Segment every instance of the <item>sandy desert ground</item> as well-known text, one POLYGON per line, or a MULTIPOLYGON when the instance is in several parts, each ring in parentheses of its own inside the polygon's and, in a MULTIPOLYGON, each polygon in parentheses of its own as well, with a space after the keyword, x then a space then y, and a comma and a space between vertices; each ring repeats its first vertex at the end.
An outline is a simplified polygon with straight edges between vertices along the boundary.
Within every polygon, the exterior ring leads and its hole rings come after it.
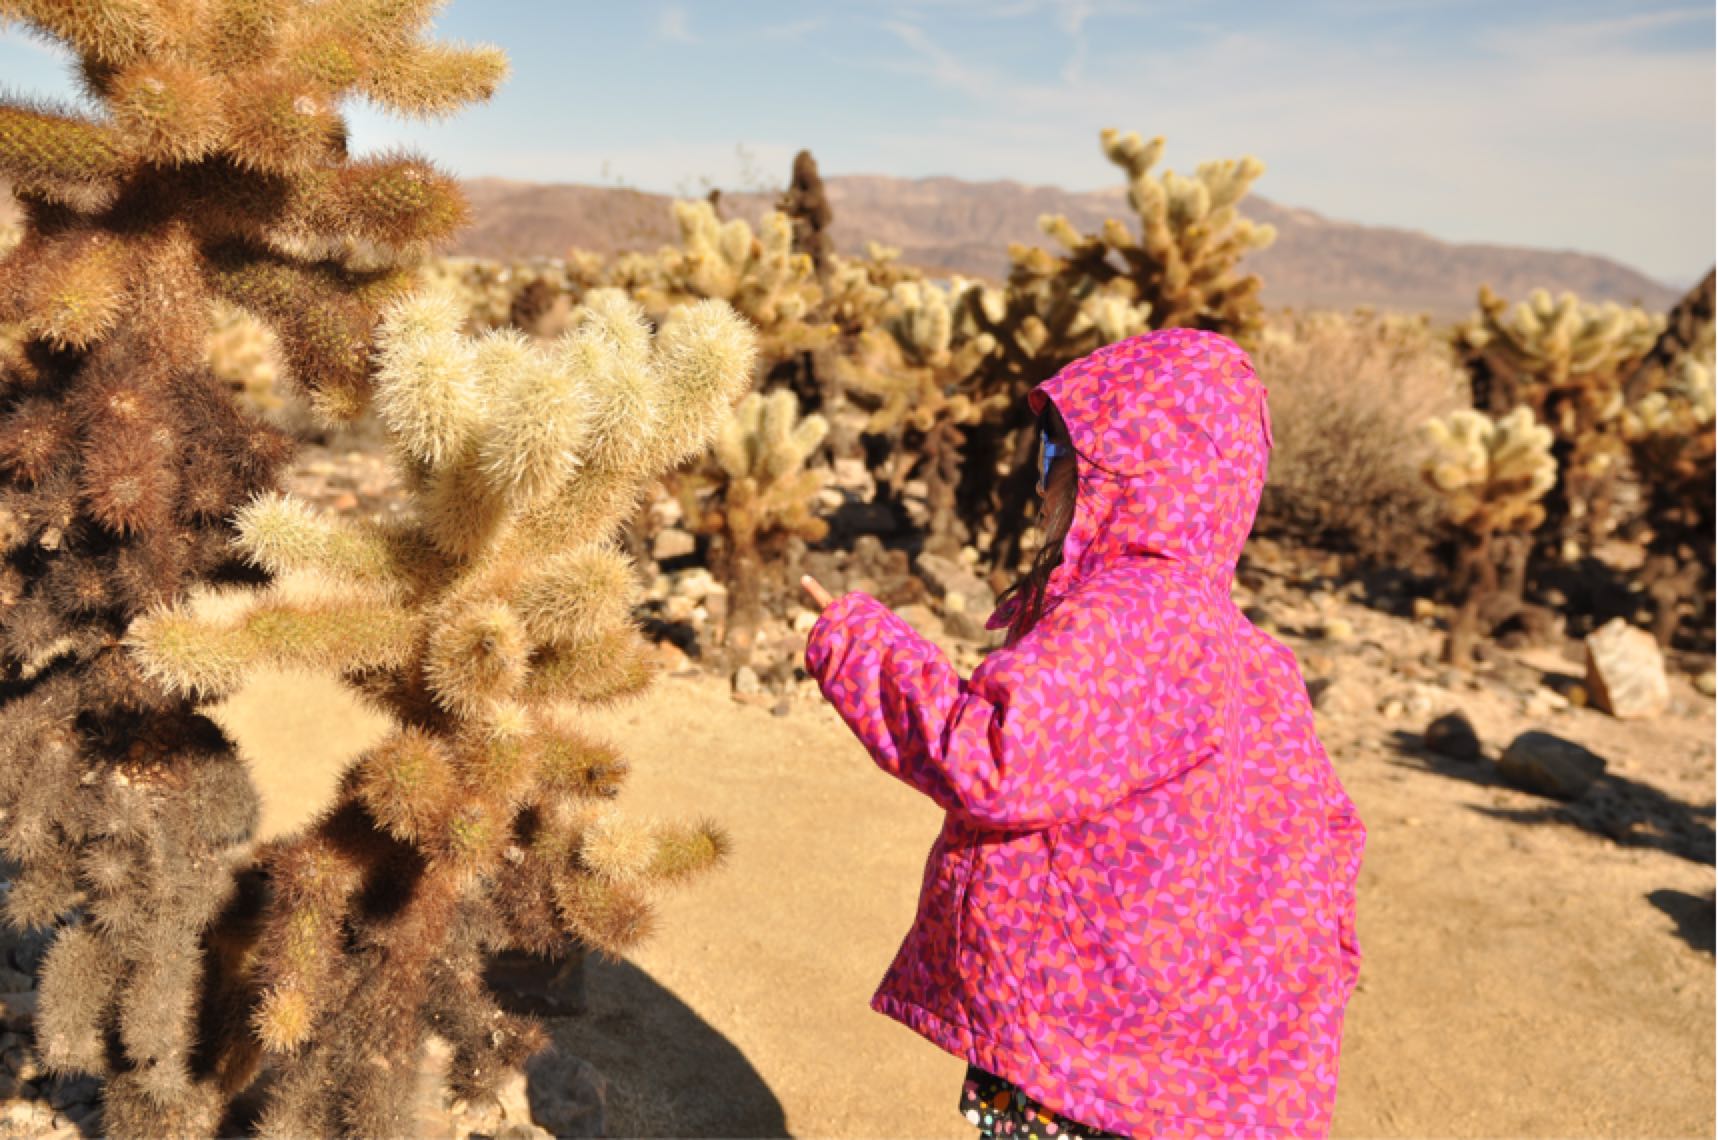
MULTIPOLYGON (((1537 690, 1580 675, 1580 665, 1553 655, 1520 654, 1504 679, 1403 676, 1400 663, 1436 643, 1429 627, 1348 605, 1356 636, 1342 647, 1286 635, 1312 675, 1330 676, 1367 699, 1320 711, 1320 735, 1371 833, 1360 880, 1358 931, 1366 960, 1347 1019, 1336 1137, 1690 1137, 1714 1135, 1714 991, 1712 894, 1713 702, 1674 674, 1672 712, 1649 722, 1619 722, 1593 709, 1556 707, 1537 690), (1502 783, 1493 760, 1518 730, 1540 726, 1586 744, 1609 761, 1600 794, 1573 809, 1502 783), (1485 750, 1478 761, 1447 760, 1418 746, 1425 721, 1453 707, 1469 714, 1485 750)), ((963 1064, 867 1007, 913 915, 924 858, 940 823, 939 808, 878 770, 829 708, 802 696, 785 715, 732 699, 724 678, 688 671, 663 677, 643 699, 590 718, 624 748, 636 767, 624 801, 641 814, 714 816, 729 828, 735 848, 725 867, 661 900, 659 932, 626 962, 591 962, 588 1014, 555 1023, 559 1044, 596 1064, 609 1081, 609 1131, 618 1136, 971 1137, 955 1106, 963 1064)), ((271 832, 292 826, 327 796, 338 768, 383 726, 323 679, 263 676, 218 711, 254 759, 271 832)))

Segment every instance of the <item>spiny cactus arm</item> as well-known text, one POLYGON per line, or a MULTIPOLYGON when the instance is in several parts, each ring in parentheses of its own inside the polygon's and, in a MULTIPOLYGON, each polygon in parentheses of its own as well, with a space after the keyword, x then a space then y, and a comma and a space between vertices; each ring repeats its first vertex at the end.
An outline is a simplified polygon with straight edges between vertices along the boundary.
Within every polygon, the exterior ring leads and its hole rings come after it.
POLYGON ((652 470, 670 468, 701 453, 707 447, 724 414, 750 383, 758 351, 755 330, 728 306, 720 301, 705 300, 677 309, 665 323, 652 345, 652 364, 661 377, 664 395, 662 420, 650 447, 647 467, 652 470))
POLYGON ((506 55, 494 46, 445 43, 412 43, 382 55, 362 81, 362 90, 369 100, 386 110, 416 118, 440 118, 469 104, 487 100, 509 73, 506 55))
POLYGON ((516 612, 502 600, 487 600, 466 605, 433 625, 424 664, 425 678, 433 695, 446 710, 466 719, 477 716, 490 702, 510 700, 525 683, 531 648, 530 638, 516 612))
POLYGON ((59 349, 84 350, 113 331, 128 303, 131 283, 138 269, 136 251, 122 240, 102 231, 76 230, 69 233, 27 238, 18 256, 9 260, 0 272, 0 320, 18 323, 25 334, 42 340, 59 349))
POLYGON ((334 241, 365 241, 398 251, 425 253, 444 242, 465 224, 469 210, 455 178, 443 173, 428 161, 408 155, 389 155, 349 162, 296 179, 281 220, 269 229, 271 240, 288 251, 334 241))
POLYGON ((123 140, 115 129, 66 113, 15 102, 0 103, 0 175, 11 181, 16 190, 83 212, 99 211, 114 200, 119 179, 130 162, 123 140))
POLYGON ((655 932, 657 915, 642 885, 634 882, 606 883, 587 873, 570 868, 552 878, 552 889, 557 908, 568 932, 604 956, 617 961, 655 932))
POLYGON ((358 274, 331 264, 306 265, 282 259, 266 259, 228 249, 215 254, 214 287, 221 296, 267 320, 280 337, 292 379, 312 395, 313 407, 330 420, 350 419, 361 413, 368 403, 371 364, 371 338, 377 308, 409 285, 409 274, 358 274))
POLYGON ((403 842, 412 843, 444 824, 458 804, 459 792, 452 756, 437 738, 417 728, 405 727, 397 730, 358 760, 352 792, 387 833, 403 842))
POLYGON ((61 928, 41 966, 40 987, 41 1004, 36 1026, 38 1048, 49 1069, 62 1074, 86 1073, 104 1076, 108 1070, 103 1022, 120 981, 122 965, 118 953, 108 940, 98 937, 87 924, 61 928))
POLYGON ((356 524, 322 515, 300 500, 274 491, 253 499, 234 515, 235 546, 252 563, 276 575, 303 570, 314 571, 344 582, 371 587, 393 596, 402 593, 408 586, 440 578, 451 568, 415 528, 366 523, 356 524))
POLYGON ((379 366, 375 383, 377 410, 397 445, 416 460, 439 468, 462 454, 482 419, 477 373, 477 354, 474 342, 458 333, 462 313, 456 296, 447 288, 424 288, 401 297, 383 313, 377 332, 379 366))
POLYGON ((537 785, 547 805, 568 805, 577 801, 611 797, 617 794, 630 766, 616 747, 559 723, 550 722, 541 726, 529 746, 537 756, 537 785))
POLYGON ((581 645, 551 645, 534 653, 528 675, 518 698, 534 706, 566 700, 595 705, 607 704, 636 695, 648 687, 659 667, 651 646, 637 630, 629 625, 581 645))
POLYGON ((640 594, 638 576, 630 559, 614 546, 602 542, 557 554, 522 580, 513 603, 534 642, 586 643, 623 626, 640 594))
POLYGON ((721 825, 710 819, 701 819, 693 824, 676 823, 659 825, 653 833, 653 849, 643 872, 650 881, 668 884, 680 884, 718 865, 732 851, 732 841, 728 833, 721 825))
POLYGON ((519 330, 503 329, 488 333, 478 341, 476 361, 479 381, 492 400, 491 422, 478 447, 477 463, 495 495, 516 510, 527 510, 548 500, 579 466, 589 424, 590 392, 564 355, 542 352, 519 330))
POLYGON ((452 1048, 445 1078, 450 1093, 456 1100, 471 1103, 493 1099, 504 1077, 549 1043, 549 1036, 535 1020, 501 1011, 482 982, 482 967, 474 944, 431 966, 429 991, 424 1009, 424 1019, 452 1048))
POLYGON ((135 619, 125 640, 145 674, 171 691, 201 698, 219 698, 235 690, 248 672, 260 667, 308 667, 331 672, 402 664, 413 651, 418 622, 415 615, 380 600, 332 598, 312 601, 267 600, 251 605, 237 616, 218 620, 197 617, 182 607, 163 607, 135 619))

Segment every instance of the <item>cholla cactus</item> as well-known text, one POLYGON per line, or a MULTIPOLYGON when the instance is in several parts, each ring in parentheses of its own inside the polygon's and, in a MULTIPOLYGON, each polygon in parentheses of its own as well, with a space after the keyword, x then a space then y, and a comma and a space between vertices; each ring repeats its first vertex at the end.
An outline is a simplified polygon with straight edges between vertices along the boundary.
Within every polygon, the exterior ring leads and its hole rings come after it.
POLYGON ((1104 345, 1156 327, 1206 328, 1249 342, 1259 326, 1258 277, 1235 272, 1244 253, 1270 245, 1275 230, 1240 217, 1235 207, 1264 168, 1256 158, 1201 163, 1194 178, 1151 174, 1164 143, 1107 129, 1100 133, 1105 155, 1128 174, 1128 200, 1138 219, 1138 234, 1112 218, 1096 234, 1080 235, 1065 217, 1045 215, 1039 226, 1065 248, 1061 254, 1017 244, 1010 246, 1011 271, 1006 290, 997 296, 979 290, 967 293, 966 314, 977 329, 993 336, 996 348, 972 380, 977 392, 1003 394, 1006 418, 970 432, 961 493, 963 513, 995 528, 988 542, 991 563, 1011 568, 1019 557, 1033 497, 1029 459, 1033 441, 1022 431, 1031 417, 1020 396, 1067 364, 1104 345), (999 462, 1013 472, 998 489, 993 472, 999 462))
POLYGON ((793 232, 793 250, 811 258, 816 273, 822 277, 830 267, 833 244, 829 231, 833 215, 815 159, 808 150, 800 150, 794 159, 790 184, 778 203, 778 210, 791 221, 793 232))
POLYGON ((1666 331, 1626 387, 1641 394, 1623 409, 1621 432, 1646 495, 1647 557, 1641 576, 1656 609, 1652 629, 1660 643, 1668 646, 1686 617, 1692 628, 1709 631, 1714 600, 1714 498, 1714 275, 1710 272, 1670 313, 1666 331))
POLYGON ((304 833, 275 843, 261 856, 271 884, 254 958, 260 1000, 252 1023, 280 1071, 263 1124, 270 1136, 405 1135, 415 1059, 431 1029, 452 1043, 451 1083, 460 1097, 483 1097, 544 1039, 535 1024, 500 1012, 480 979, 483 953, 514 949, 555 954, 569 937, 618 955, 651 929, 650 886, 680 880, 717 860, 727 843, 715 824, 657 824, 621 817, 609 804, 627 767, 616 751, 568 722, 562 706, 607 702, 638 692, 652 677, 650 648, 631 622, 636 572, 613 544, 614 531, 651 476, 705 449, 728 405, 748 381, 755 348, 751 331, 721 302, 680 309, 653 339, 640 309, 616 290, 593 290, 566 336, 542 346, 509 329, 465 339, 460 305, 446 292, 427 292, 394 306, 381 328, 377 407, 417 501, 408 522, 361 526, 323 517, 287 497, 264 495, 240 512, 238 545, 255 564, 283 577, 271 591, 218 621, 172 606, 138 621, 130 640, 147 674, 187 698, 218 699, 256 665, 293 664, 335 672, 397 721, 392 734, 348 769, 334 806, 304 833))
POLYGON ((1546 500, 1546 543, 1557 557, 1572 560, 1608 536, 1622 519, 1613 496, 1626 456, 1621 430, 1625 382, 1653 346, 1665 326, 1665 317, 1612 303, 1586 304, 1568 291, 1555 298, 1541 288, 1513 307, 1482 285, 1479 296, 1480 312, 1455 330, 1455 344, 1473 378, 1473 406, 1496 416, 1523 404, 1554 431, 1560 479, 1546 500))
POLYGON ((889 437, 893 445, 878 477, 897 491, 909 480, 920 477, 926 484, 930 531, 962 543, 968 536, 954 509, 965 427, 1002 414, 1005 394, 977 398, 959 389, 995 347, 989 334, 962 335, 962 295, 979 285, 957 279, 949 291, 929 282, 911 280, 896 282, 879 314, 879 327, 866 329, 846 343, 841 355, 832 355, 826 365, 848 394, 871 411, 864 431, 889 437))
POLYGON ((225 1053, 205 1039, 204 999, 221 971, 205 958, 204 937, 234 889, 230 863, 255 820, 256 796, 227 739, 182 693, 142 675, 120 646, 134 616, 207 580, 256 578, 229 550, 232 510, 270 485, 291 447, 283 434, 239 410, 204 358, 216 300, 239 305, 271 323, 292 376, 330 418, 361 408, 372 372, 368 344, 378 305, 406 284, 401 266, 452 232, 465 209, 455 182, 414 157, 349 158, 340 101, 353 96, 408 114, 437 115, 489 94, 505 66, 497 51, 439 46, 421 38, 436 5, 426 2, 256 0, 0 0, 0 15, 72 51, 95 115, 0 99, 0 170, 24 208, 25 239, 0 265, 0 322, 21 328, 22 349, 6 355, 0 393, 0 742, 0 848, 22 868, 8 899, 14 924, 61 927, 43 968, 37 1043, 49 1068, 106 1076, 105 1128, 114 1135, 212 1134, 222 1111, 225 1053))
POLYGON ((448 257, 429 260, 421 270, 420 279, 428 287, 453 287, 467 312, 464 329, 474 334, 509 326, 548 340, 564 331, 572 310, 585 291, 604 282, 605 272, 602 256, 593 252, 574 250, 566 258, 544 258, 507 262, 471 257, 448 257))
POLYGON ((1554 435, 1525 407, 1518 407, 1496 422, 1477 410, 1461 409, 1423 424, 1424 436, 1438 451, 1421 469, 1425 480, 1445 497, 1446 516, 1458 536, 1458 555, 1451 590, 1461 605, 1445 646, 1446 661, 1469 664, 1474 640, 1520 609, 1525 583, 1529 537, 1545 521, 1543 498, 1556 482, 1558 471, 1550 450, 1554 435))
POLYGON ((721 222, 709 201, 676 201, 672 208, 681 236, 681 246, 664 248, 657 256, 656 274, 641 272, 637 257, 626 262, 614 284, 626 284, 654 316, 688 301, 707 297, 727 301, 759 329, 761 355, 768 364, 787 360, 825 344, 832 331, 814 314, 821 296, 812 258, 794 250, 792 221, 777 211, 765 215, 756 232, 742 218, 721 222))
POLYGON ((778 565, 788 536, 815 542, 827 533, 827 524, 812 511, 827 472, 805 466, 828 432, 827 420, 817 414, 800 417, 797 396, 785 388, 764 394, 752 393, 744 398, 721 425, 712 450, 713 463, 696 479, 682 485, 681 498, 693 530, 719 539, 712 553, 712 569, 730 590, 730 608, 727 642, 739 651, 748 649, 763 616, 766 566, 778 565), (708 505, 699 506, 700 490, 714 490, 708 505))

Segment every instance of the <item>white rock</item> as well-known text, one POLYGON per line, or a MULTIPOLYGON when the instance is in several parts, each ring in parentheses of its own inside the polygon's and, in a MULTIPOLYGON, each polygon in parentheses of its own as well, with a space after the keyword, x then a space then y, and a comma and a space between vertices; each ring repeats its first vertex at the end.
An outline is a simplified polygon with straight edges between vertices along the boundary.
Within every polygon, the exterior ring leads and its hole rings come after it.
POLYGON ((1586 637, 1587 663, 1586 687, 1594 705, 1622 720, 1649 717, 1663 712, 1669 704, 1670 694, 1661 651, 1649 633, 1618 616, 1586 637))

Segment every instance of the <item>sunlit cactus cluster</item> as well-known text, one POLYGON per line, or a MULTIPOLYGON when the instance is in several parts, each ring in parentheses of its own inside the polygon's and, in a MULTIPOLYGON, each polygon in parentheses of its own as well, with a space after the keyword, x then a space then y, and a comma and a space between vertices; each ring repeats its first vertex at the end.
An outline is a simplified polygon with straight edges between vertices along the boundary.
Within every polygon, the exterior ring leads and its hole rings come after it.
POLYGON ((814 513, 815 501, 828 473, 806 465, 828 432, 828 420, 817 414, 800 416, 799 403, 792 391, 781 387, 766 394, 752 393, 740 401, 717 430, 712 450, 713 463, 696 479, 689 481, 682 494, 691 527, 698 533, 719 537, 712 561, 731 592, 729 642, 745 649, 762 622, 766 574, 781 565, 782 546, 789 536, 816 542, 827 533, 828 523, 814 513))
POLYGON ((637 574, 613 538, 649 479, 706 448, 751 374, 754 334, 719 301, 682 308, 653 336, 638 306, 614 290, 593 290, 563 337, 538 343, 509 328, 470 338, 460 332, 461 309, 446 292, 427 291, 395 304, 380 329, 376 405, 417 508, 405 520, 371 524, 330 519, 280 494, 258 497, 238 514, 238 548, 277 579, 271 589, 216 617, 186 606, 157 609, 135 624, 130 641, 147 675, 167 689, 204 702, 232 692, 256 667, 292 665, 335 673, 396 722, 392 733, 347 770, 334 803, 303 833, 269 844, 258 857, 269 881, 250 967, 258 997, 252 1024, 276 1073, 262 1127, 266 1135, 403 1135, 424 1034, 433 1031, 452 1044, 451 1089, 466 1100, 490 1096, 506 1073, 545 1041, 534 1022, 503 1012, 480 978, 484 955, 513 949, 554 956, 575 941, 618 956, 651 930, 650 890, 711 865, 728 842, 714 823, 670 824, 625 818, 611 805, 627 766, 615 749, 576 726, 573 709, 637 694, 653 676, 653 652, 632 621, 637 574))
POLYGON ((1626 453, 1621 428, 1625 403, 1624 382, 1650 351, 1665 326, 1665 316, 1611 303, 1587 304, 1568 291, 1555 297, 1541 288, 1513 306, 1482 285, 1478 313, 1456 332, 1456 341, 1473 378, 1474 406, 1495 416, 1524 405, 1554 432, 1560 478, 1545 502, 1548 517, 1545 540, 1565 560, 1573 560, 1610 536, 1622 519, 1614 496, 1626 453))

